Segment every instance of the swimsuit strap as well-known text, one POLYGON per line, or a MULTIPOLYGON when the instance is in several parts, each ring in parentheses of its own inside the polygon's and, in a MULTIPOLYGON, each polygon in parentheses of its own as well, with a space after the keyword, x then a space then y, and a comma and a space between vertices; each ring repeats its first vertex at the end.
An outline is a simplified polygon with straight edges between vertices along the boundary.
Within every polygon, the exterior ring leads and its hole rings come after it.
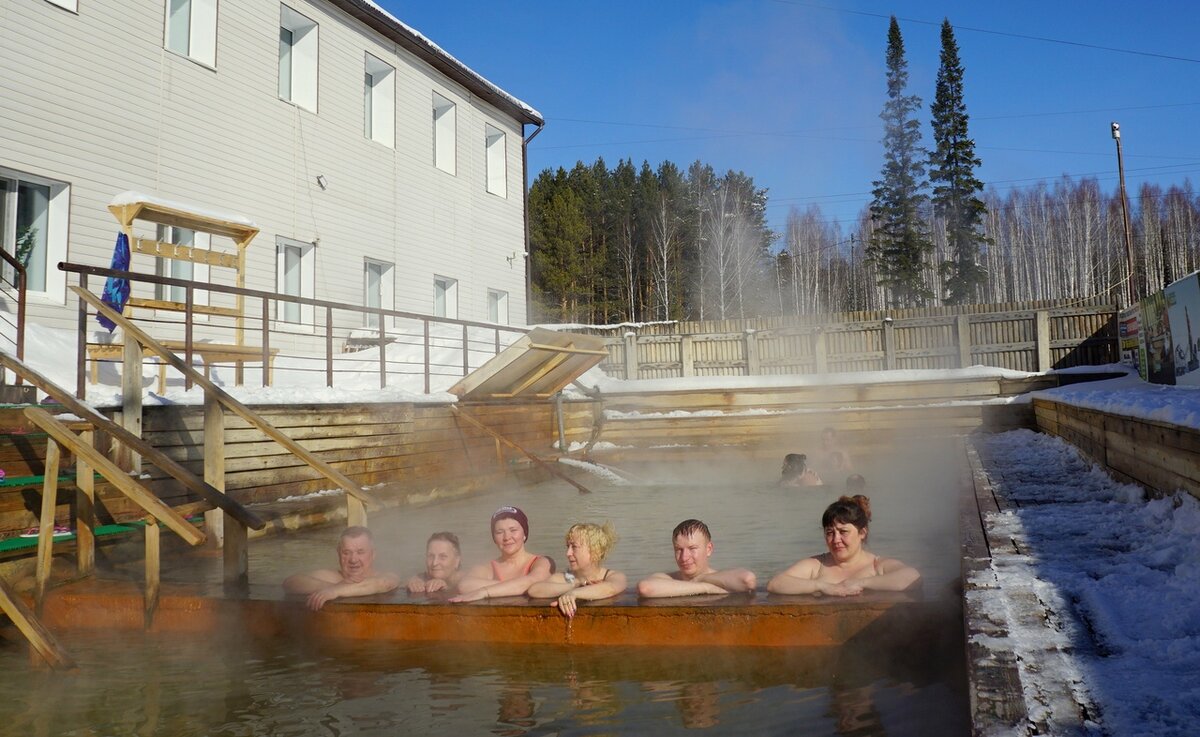
POLYGON ((533 566, 541 556, 534 556, 528 563, 525 568, 522 575, 527 575, 531 570, 533 566))

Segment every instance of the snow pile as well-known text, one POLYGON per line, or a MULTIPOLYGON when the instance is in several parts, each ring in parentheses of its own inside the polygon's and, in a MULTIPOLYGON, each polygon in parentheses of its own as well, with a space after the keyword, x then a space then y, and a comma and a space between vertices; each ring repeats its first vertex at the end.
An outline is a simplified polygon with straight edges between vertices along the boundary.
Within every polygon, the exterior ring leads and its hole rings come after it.
POLYGON ((1151 384, 1143 381, 1134 373, 1122 377, 1103 381, 1077 384, 1033 393, 1035 397, 1040 397, 1083 408, 1147 420, 1164 422, 1189 427, 1200 427, 1200 386, 1170 386, 1151 384))
POLYGON ((560 457, 558 460, 559 463, 584 470, 594 475, 615 486, 624 486, 628 483, 625 478, 608 467, 598 464, 582 460, 560 457))
MULTIPOLYGON (((1004 598, 980 591, 992 616, 1003 616, 1010 625, 1006 645, 1018 655, 1025 694, 1063 694, 1065 689, 1096 718, 1088 702, 1096 703, 1106 734, 1176 735, 1193 733, 1200 712, 1200 504, 1188 494, 1143 502, 1140 488, 1116 482, 1060 439, 1021 430, 990 437, 983 444, 987 471, 998 492, 1018 507, 987 519, 995 536, 1011 539, 1020 553, 993 549, 992 572, 1005 593, 1004 598)), ((1032 718, 1061 719, 1063 704, 1039 699, 1029 704, 1032 718)))

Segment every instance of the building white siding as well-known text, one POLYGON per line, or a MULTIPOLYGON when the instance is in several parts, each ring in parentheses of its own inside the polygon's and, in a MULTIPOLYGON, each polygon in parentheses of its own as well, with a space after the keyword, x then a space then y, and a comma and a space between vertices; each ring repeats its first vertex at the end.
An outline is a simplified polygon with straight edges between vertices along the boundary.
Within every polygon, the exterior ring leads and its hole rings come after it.
MULTIPOLYGON (((215 68, 164 49, 165 0, 81 0, 75 13, 47 0, 0 0, 0 168, 71 185, 67 261, 108 266, 118 225, 105 208, 115 194, 129 190, 249 218, 262 229, 249 251, 248 288, 274 290, 276 278, 276 236, 316 243, 315 298, 363 304, 365 258, 393 264, 395 309, 431 313, 434 275, 458 279, 459 317, 486 321, 488 289, 507 291, 512 322, 524 323, 526 293, 523 232, 522 123, 326 0, 293 0, 286 4, 319 25, 318 95, 315 114, 279 98, 278 64, 280 3, 267 0, 219 0, 215 68), (363 68, 367 53, 395 68, 395 148, 377 143, 364 136, 363 68), (432 110, 433 91, 456 104, 455 174, 434 165, 432 110), (484 131, 487 124, 506 132, 506 197, 487 192, 484 131)), ((74 303, 60 287, 30 301, 30 320, 62 327, 74 325, 74 303)), ((153 265, 135 262, 134 270, 150 271, 153 265)))

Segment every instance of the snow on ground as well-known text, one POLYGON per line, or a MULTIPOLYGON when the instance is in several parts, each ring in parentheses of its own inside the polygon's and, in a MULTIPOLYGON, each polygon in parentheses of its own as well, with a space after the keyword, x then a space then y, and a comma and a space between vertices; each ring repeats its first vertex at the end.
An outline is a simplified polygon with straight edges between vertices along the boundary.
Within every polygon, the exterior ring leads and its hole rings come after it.
MULTIPOLYGON (((1007 643, 989 643, 993 648, 1006 646, 1018 655, 1026 692, 1059 693, 1067 683, 1078 703, 1096 703, 1104 733, 1115 735, 1193 735, 1200 720, 1200 534, 1200 503, 1188 494, 1146 501, 1138 487, 1116 482, 1062 440, 1023 429, 990 437, 981 442, 986 469, 998 492, 1019 507, 988 517, 994 530, 1015 542, 1021 554, 993 552, 992 572, 1006 594, 981 600, 1011 624, 1007 643), (1041 618, 1021 610, 1023 599, 1012 594, 1026 590, 1059 617, 1041 618)), ((1054 705, 1032 703, 1029 708, 1034 718, 1054 705)))
MULTIPOLYGON (((1101 381, 1076 384, 1033 393, 1034 397, 1043 397, 1079 407, 1147 420, 1166 422, 1187 427, 1200 427, 1200 386, 1170 386, 1151 384, 1143 381, 1133 372, 1122 377, 1101 381)), ((1117 366, 1103 368, 1117 370, 1130 370, 1117 366)))
POLYGON ((563 457, 558 458, 559 463, 584 470, 615 486, 623 486, 628 484, 628 481, 622 476, 610 468, 596 463, 563 457))

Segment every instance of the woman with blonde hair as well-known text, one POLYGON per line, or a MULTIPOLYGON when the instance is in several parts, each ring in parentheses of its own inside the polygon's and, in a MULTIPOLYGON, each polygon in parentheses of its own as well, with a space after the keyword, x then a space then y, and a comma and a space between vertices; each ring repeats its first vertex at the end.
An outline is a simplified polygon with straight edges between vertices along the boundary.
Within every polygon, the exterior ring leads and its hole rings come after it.
POLYGON ((837 596, 855 596, 866 590, 887 591, 900 591, 910 588, 920 580, 920 572, 898 560, 878 556, 866 549, 871 516, 869 498, 861 494, 851 497, 843 496, 829 506, 823 514, 822 523, 828 552, 801 560, 771 579, 768 585, 768 592, 779 594, 821 594, 837 596))
POLYGON ((566 549, 569 570, 555 574, 548 579, 531 586, 527 594, 533 598, 556 598, 553 603, 565 617, 572 618, 577 610, 577 601, 611 598, 623 592, 627 586, 627 579, 623 573, 604 567, 603 562, 617 538, 610 524, 606 523, 602 526, 590 523, 579 523, 571 526, 565 535, 566 549))

